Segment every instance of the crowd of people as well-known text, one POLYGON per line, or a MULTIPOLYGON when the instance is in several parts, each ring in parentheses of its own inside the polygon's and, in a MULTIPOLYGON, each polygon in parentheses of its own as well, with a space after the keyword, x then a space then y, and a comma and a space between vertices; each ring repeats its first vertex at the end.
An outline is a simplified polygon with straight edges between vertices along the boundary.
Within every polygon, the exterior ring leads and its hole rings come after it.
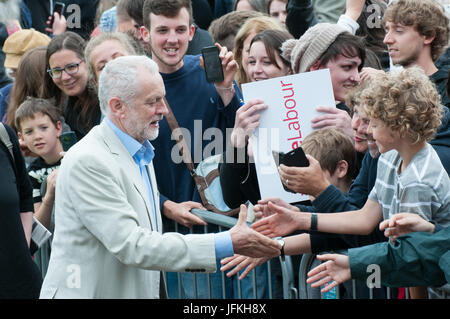
POLYGON ((318 0, 143 0, 93 1, 63 2, 74 10, 53 14, 50 1, 1 0, 0 5, 0 135, 1 205, 0 222, 0 298, 209 298, 267 298, 273 283, 274 298, 283 298, 281 262, 289 254, 297 267, 303 253, 314 253, 322 263, 309 272, 309 283, 325 292, 352 278, 365 283, 367 265, 378 264, 381 270, 380 298, 386 297, 384 287, 405 287, 412 298, 447 298, 450 293, 450 235, 450 111, 450 60, 448 51, 449 13, 438 0, 339 0, 330 5, 318 0), (248 83, 324 69, 329 70, 335 105, 317 105, 318 116, 311 121, 312 133, 303 137, 302 146, 310 165, 305 167, 279 165, 278 172, 283 185, 293 193, 309 195, 310 201, 288 203, 278 197, 262 198, 251 140, 263 113, 270 106, 262 99, 243 100, 242 89, 248 83), (191 210, 206 208, 190 169, 204 159, 206 153, 223 156, 218 168, 223 199, 230 209, 239 209, 236 226, 224 231, 193 214, 191 210), (216 45, 224 77, 218 82, 206 81, 202 48, 216 45), (35 238, 41 226, 53 234, 44 245, 35 238), (186 148, 178 149, 179 138, 185 139, 186 148), (266 262, 270 261, 272 278, 268 276, 266 262), (187 154, 192 154, 193 163, 186 163, 187 154), (217 147, 211 150, 211 135, 217 147), (178 136, 174 125, 182 129, 178 136), (246 276, 254 270, 254 279, 246 276))

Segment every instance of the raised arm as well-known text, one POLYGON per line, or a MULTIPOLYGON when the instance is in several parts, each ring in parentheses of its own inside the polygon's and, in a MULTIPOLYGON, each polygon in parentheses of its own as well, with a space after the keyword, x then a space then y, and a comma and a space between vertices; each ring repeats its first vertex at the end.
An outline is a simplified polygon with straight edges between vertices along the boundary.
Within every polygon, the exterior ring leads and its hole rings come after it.
MULTIPOLYGON (((359 210, 340 213, 328 214, 317 214, 317 230, 323 232, 345 234, 369 234, 378 224, 382 218, 382 211, 378 203, 368 199, 363 208, 359 210)), ((276 205, 270 202, 268 205, 269 208, 274 214, 259 221, 253 224, 252 228, 265 235, 271 237, 282 236, 291 233, 296 230, 311 230, 312 213, 299 213, 287 208, 276 205)))

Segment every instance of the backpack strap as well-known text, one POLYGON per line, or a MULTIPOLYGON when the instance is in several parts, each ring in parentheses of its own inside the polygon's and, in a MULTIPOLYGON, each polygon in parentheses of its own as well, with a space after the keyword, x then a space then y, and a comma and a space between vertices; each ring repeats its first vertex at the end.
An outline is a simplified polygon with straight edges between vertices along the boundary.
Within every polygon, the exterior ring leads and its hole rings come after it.
POLYGON ((13 150, 13 145, 10 138, 8 133, 3 123, 1 121, 0 123, 0 138, 4 144, 5 144, 8 149, 9 153, 10 153, 13 160, 14 162, 15 160, 13 150))
POLYGON ((207 177, 199 176, 195 171, 194 165, 193 163, 191 154, 184 137, 182 131, 179 127, 178 123, 169 104, 164 97, 164 101, 168 109, 168 113, 166 116, 167 121, 172 132, 172 136, 175 140, 183 159, 183 161, 187 167, 195 183, 203 205, 206 209, 217 213, 231 216, 237 214, 240 209, 234 209, 228 212, 223 212, 219 210, 213 205, 209 203, 206 197, 205 193, 205 189, 207 188, 214 178, 216 178, 219 174, 218 170, 215 170, 209 173, 207 177))
POLYGON ((166 116, 167 121, 172 132, 172 136, 175 140, 183 159, 183 160, 192 176, 194 176, 195 172, 191 154, 186 142, 183 134, 181 130, 170 106, 165 97, 164 101, 168 109, 168 113, 166 116))

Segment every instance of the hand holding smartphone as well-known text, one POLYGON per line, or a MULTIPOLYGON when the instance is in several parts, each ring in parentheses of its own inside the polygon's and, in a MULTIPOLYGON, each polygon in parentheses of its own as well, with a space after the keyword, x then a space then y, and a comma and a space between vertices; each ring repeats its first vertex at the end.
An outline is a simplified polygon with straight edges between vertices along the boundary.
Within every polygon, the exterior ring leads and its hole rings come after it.
POLYGON ((49 23, 49 27, 51 28, 53 27, 54 17, 54 13, 56 12, 61 16, 62 16, 65 5, 64 3, 60 2, 55 2, 54 5, 52 14, 50 17, 49 23))
MULTIPOLYGON (((309 166, 309 162, 302 148, 300 147, 299 147, 287 153, 272 151, 273 156, 277 167, 282 164, 291 167, 305 167, 309 166)), ((295 193, 288 188, 282 183, 283 186, 286 191, 293 193, 295 193)))
POLYGON ((207 82, 220 82, 224 81, 224 77, 221 60, 219 56, 219 48, 215 46, 209 46, 211 47, 206 47, 201 50, 202 54, 204 63, 204 67, 206 75, 207 82))

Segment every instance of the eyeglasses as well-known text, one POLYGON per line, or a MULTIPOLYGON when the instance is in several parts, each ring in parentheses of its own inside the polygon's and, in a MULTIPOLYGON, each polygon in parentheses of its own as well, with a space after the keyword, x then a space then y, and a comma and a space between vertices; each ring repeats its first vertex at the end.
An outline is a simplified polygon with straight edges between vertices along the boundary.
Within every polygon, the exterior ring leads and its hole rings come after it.
POLYGON ((47 69, 47 71, 49 74, 53 79, 57 79, 61 78, 63 71, 70 75, 77 73, 79 69, 79 65, 83 62, 85 61, 81 60, 80 62, 76 63, 69 64, 63 67, 64 68, 59 68, 47 69))

